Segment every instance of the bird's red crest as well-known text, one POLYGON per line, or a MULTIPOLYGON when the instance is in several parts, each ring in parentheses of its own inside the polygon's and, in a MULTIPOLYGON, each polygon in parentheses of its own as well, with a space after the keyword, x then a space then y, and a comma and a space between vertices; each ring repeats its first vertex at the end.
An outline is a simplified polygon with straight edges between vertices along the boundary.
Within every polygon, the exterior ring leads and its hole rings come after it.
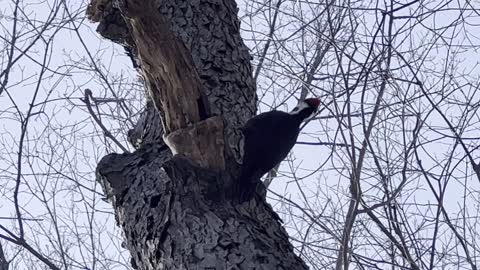
POLYGON ((310 106, 316 108, 320 105, 320 100, 317 98, 307 98, 309 99, 305 99, 304 102, 308 104, 310 106))

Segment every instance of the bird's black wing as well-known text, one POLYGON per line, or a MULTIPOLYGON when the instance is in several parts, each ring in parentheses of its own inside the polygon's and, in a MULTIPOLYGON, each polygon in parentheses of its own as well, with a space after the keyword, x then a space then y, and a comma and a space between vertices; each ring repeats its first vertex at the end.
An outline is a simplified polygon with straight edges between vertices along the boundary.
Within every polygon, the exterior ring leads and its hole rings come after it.
POLYGON ((273 111, 261 114, 249 120, 243 130, 245 138, 245 142, 243 163, 241 175, 237 183, 239 185, 236 192, 239 192, 241 202, 251 199, 254 194, 261 177, 284 159, 295 143, 298 132, 298 125, 291 120, 291 115, 287 113, 279 111, 273 111))

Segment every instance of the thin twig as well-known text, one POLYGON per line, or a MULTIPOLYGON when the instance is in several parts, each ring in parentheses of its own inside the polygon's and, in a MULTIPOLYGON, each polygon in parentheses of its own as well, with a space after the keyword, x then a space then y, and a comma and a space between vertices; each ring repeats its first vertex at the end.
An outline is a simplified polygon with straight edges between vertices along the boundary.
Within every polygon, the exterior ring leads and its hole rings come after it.
POLYGON ((111 133, 103 124, 93 110, 90 101, 90 97, 93 101, 92 91, 89 89, 85 89, 84 103, 85 103, 90 114, 94 120, 102 130, 105 136, 109 138, 121 149, 126 153, 129 153, 128 149, 125 148, 111 133))

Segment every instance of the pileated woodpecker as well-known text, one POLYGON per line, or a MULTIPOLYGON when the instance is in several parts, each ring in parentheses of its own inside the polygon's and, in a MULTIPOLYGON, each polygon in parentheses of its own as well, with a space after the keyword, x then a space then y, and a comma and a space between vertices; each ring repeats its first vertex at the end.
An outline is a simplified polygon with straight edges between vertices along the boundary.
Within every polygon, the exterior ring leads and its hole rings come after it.
POLYGON ((260 114, 254 117, 247 122, 243 129, 245 139, 243 163, 241 173, 237 183, 237 192, 240 202, 248 201, 254 196, 257 185, 261 183, 260 178, 272 169, 286 157, 295 144, 300 131, 300 126, 302 122, 314 114, 317 110, 321 100, 314 98, 310 98, 302 101, 289 113, 280 111, 272 111, 260 114))

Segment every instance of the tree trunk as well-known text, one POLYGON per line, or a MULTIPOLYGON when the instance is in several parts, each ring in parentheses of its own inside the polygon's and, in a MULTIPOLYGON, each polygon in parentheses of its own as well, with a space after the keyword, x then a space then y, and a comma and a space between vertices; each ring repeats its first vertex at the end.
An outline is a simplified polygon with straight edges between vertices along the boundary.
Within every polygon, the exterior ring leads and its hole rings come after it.
POLYGON ((147 1, 118 1, 117 9, 110 0, 92 0, 87 12, 91 20, 99 22, 98 30, 101 35, 125 46, 143 74, 150 95, 146 110, 135 128, 129 132, 130 140, 137 149, 134 153, 108 155, 98 164, 97 175, 114 207, 118 224, 123 230, 127 246, 132 256, 132 267, 143 269, 308 269, 302 260, 296 256, 278 217, 262 197, 258 196, 250 202, 239 205, 235 203, 229 190, 237 176, 242 153, 242 140, 239 129, 255 112, 256 97, 248 50, 241 40, 235 2, 230 0, 219 1, 205 0, 190 1, 168 0, 156 6, 147 1))

